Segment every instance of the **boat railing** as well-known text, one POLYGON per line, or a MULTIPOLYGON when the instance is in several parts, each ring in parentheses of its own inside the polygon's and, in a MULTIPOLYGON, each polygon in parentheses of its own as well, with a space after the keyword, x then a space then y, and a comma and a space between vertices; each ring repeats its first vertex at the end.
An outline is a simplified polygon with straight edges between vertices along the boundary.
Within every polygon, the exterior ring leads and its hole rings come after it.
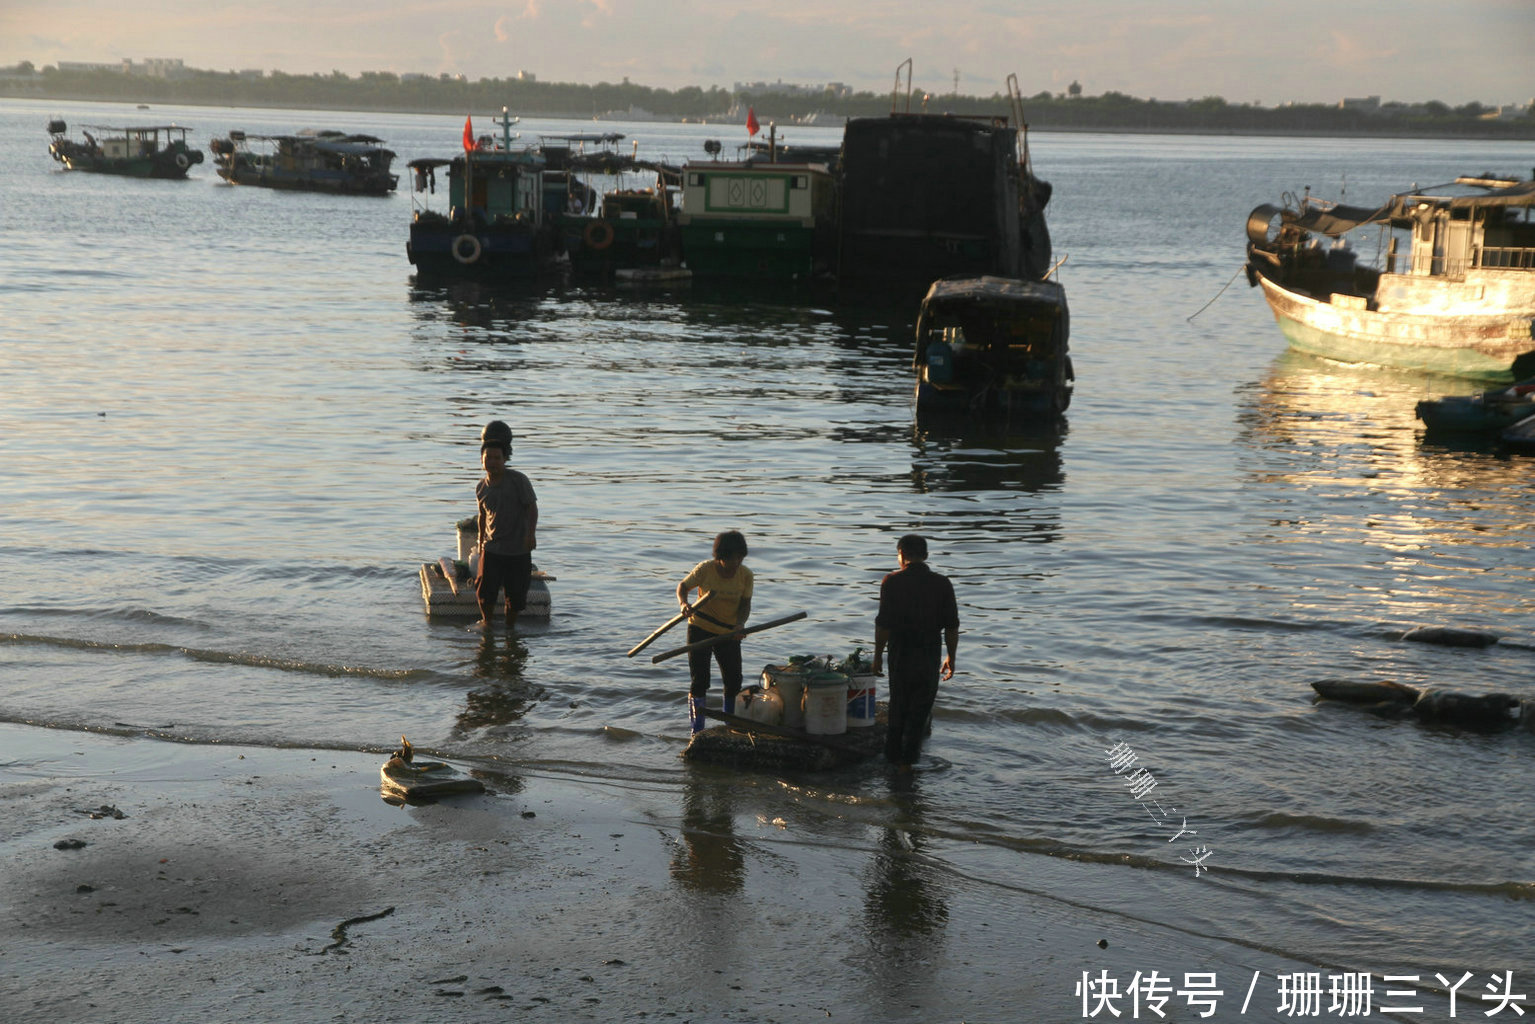
POLYGON ((1483 268, 1516 269, 1535 269, 1535 248, 1517 247, 1504 247, 1482 246, 1477 254, 1476 265, 1483 268))

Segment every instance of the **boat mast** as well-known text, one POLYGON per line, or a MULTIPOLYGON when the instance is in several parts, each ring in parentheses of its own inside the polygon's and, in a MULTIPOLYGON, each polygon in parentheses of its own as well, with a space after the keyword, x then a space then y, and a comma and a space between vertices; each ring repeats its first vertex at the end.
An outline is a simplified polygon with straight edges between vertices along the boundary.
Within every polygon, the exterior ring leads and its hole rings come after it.
POLYGON ((500 117, 493 122, 501 126, 503 134, 503 150, 509 152, 511 139, 510 128, 513 124, 519 123, 521 117, 511 117, 507 106, 503 106, 500 117))

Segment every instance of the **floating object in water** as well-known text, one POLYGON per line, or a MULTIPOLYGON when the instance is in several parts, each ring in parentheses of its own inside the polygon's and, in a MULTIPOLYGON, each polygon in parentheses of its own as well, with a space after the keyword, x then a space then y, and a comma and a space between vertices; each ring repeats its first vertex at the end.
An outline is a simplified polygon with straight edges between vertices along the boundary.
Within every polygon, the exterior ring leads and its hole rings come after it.
POLYGON ((759 722, 709 708, 703 716, 725 724, 707 728, 695 734, 681 756, 687 760, 739 768, 772 771, 824 771, 847 767, 877 756, 882 752, 886 733, 885 709, 881 708, 876 727, 855 730, 842 735, 813 734, 801 729, 759 722))
POLYGON ((1412 714, 1421 721, 1450 724, 1483 731, 1500 731, 1517 725, 1535 733, 1535 699, 1523 699, 1510 694, 1467 694, 1448 691, 1424 690, 1394 682, 1363 683, 1348 681, 1321 681, 1310 684, 1322 698, 1366 706, 1372 712, 1391 714, 1412 714))
POLYGON ((381 768, 382 795, 393 802, 430 801, 442 796, 466 793, 482 793, 485 789, 483 783, 441 761, 415 761, 412 744, 402 735, 402 745, 381 768))
POLYGON ((1489 632, 1452 627, 1434 626, 1420 626, 1405 632, 1401 638, 1407 641, 1464 647, 1486 647, 1498 642, 1499 637, 1489 632))

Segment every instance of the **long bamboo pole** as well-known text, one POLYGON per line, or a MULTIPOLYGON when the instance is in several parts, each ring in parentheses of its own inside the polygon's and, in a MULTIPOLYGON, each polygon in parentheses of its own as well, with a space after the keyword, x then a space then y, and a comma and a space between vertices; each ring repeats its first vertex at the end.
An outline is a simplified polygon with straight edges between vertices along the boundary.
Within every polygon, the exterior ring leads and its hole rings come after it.
MULTIPOLYGON (((632 657, 687 617, 688 612, 678 612, 680 613, 668 621, 627 652, 627 657, 632 657)), ((712 593, 706 593, 690 606, 693 610, 697 610, 712 597, 712 593)))
POLYGON ((726 633, 664 652, 653 657, 651 663, 657 663, 685 653, 710 647, 734 636, 755 633, 791 622, 806 618, 808 613, 804 611, 740 630, 726 633))

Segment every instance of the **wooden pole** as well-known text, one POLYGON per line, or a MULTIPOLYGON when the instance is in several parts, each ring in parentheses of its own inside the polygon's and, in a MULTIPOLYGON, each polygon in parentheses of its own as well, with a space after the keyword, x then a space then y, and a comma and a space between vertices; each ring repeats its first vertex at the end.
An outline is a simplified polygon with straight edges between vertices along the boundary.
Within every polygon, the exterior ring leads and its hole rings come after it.
MULTIPOLYGON (((663 634, 687 617, 688 612, 681 612, 668 621, 633 648, 627 652, 627 657, 632 657, 649 645, 663 634)), ((711 593, 705 593, 691 606, 695 611, 710 599, 711 593)))
POLYGON ((652 663, 658 663, 676 656, 696 650, 708 648, 733 636, 755 633, 791 622, 806 618, 808 613, 803 610, 791 615, 737 631, 726 633, 664 652, 652 658, 652 663))
POLYGON ((847 752, 864 753, 868 752, 844 736, 812 734, 800 729, 759 722, 715 709, 705 709, 703 713, 706 717, 723 722, 740 731, 749 733, 756 732, 796 740, 847 752))

